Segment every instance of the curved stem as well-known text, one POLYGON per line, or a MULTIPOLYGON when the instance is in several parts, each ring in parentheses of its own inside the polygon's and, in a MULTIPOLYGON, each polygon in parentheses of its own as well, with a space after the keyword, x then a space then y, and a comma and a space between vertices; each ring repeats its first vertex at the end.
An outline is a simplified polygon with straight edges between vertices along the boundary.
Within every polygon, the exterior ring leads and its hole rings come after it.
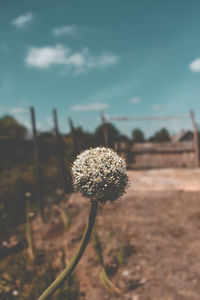
POLYGON ((108 291, 114 292, 118 294, 121 294, 121 290, 119 289, 115 286, 114 285, 110 280, 108 277, 108 275, 107 275, 105 267, 103 266, 101 271, 100 274, 100 278, 103 284, 108 291))
POLYGON ((98 201, 91 201, 91 206, 89 218, 87 226, 85 230, 81 241, 78 248, 77 249, 69 264, 63 271, 59 276, 43 293, 39 298, 38 300, 44 300, 49 298, 71 274, 75 268, 81 258, 88 243, 94 225, 97 212, 98 205, 98 201))

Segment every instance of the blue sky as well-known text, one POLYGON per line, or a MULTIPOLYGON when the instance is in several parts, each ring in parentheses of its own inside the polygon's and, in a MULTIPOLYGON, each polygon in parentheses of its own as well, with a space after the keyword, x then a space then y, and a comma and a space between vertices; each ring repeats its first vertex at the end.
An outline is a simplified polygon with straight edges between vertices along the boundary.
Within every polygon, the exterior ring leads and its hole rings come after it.
POLYGON ((200 119, 200 0, 170 0, 166 1, 156 0, 128 0, 124 1, 108 0, 97 1, 93 0, 78 1, 54 0, 20 0, 16 1, 6 0, 0 0, 0 115, 12 114, 20 121, 30 127, 29 108, 32 104, 36 110, 38 126, 40 130, 52 129, 52 109, 57 107, 60 127, 63 132, 67 132, 69 128, 67 119, 71 116, 76 126, 82 125, 85 130, 92 131, 100 124, 100 114, 103 110, 106 116, 121 116, 132 117, 178 115, 189 116, 185 119, 172 121, 143 121, 113 122, 122 133, 130 134, 134 128, 140 127, 148 136, 165 125, 173 134, 182 129, 192 128, 189 113, 190 107, 194 110, 198 123, 200 119))

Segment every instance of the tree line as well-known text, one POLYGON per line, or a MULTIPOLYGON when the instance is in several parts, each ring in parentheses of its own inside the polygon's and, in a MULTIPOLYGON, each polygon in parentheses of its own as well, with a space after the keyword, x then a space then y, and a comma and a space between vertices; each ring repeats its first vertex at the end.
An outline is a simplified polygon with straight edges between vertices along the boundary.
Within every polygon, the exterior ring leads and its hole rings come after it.
MULTIPOLYGON (((170 141, 170 135, 167 129, 163 128, 154 133, 150 138, 146 139, 144 133, 141 129, 137 128, 133 129, 131 139, 125 135, 121 134, 117 128, 113 124, 109 123, 105 123, 105 125, 101 125, 97 127, 94 133, 85 132, 81 127, 75 127, 73 133, 76 137, 77 143, 81 144, 81 143, 90 145, 93 144, 104 144, 104 130, 107 130, 108 140, 111 146, 113 146, 115 142, 120 141, 128 141, 136 143, 142 143, 147 141, 152 142, 165 142, 170 141)), ((0 136, 2 137, 21 138, 25 138, 28 132, 27 128, 23 125, 19 123, 16 119, 11 116, 4 116, 0 118, 0 136)), ((51 131, 38 134, 41 140, 47 140, 53 138, 53 134, 51 131)), ((71 135, 70 134, 63 135, 66 139, 71 135)))

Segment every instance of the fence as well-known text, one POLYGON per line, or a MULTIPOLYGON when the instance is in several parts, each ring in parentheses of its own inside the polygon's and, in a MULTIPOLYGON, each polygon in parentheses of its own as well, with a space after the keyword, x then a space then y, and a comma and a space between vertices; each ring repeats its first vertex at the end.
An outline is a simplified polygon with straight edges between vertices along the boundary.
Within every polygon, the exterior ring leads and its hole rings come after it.
POLYGON ((108 117, 106 118, 103 114, 101 115, 102 125, 104 129, 104 137, 105 145, 109 144, 108 143, 108 136, 105 125, 107 121, 160 121, 165 120, 169 121, 176 120, 182 120, 190 118, 192 122, 193 132, 192 141, 181 142, 173 143, 147 143, 135 144, 131 146, 127 143, 121 143, 116 145, 116 149, 126 160, 130 168, 156 168, 179 167, 200 167, 200 139, 194 112, 190 109, 190 116, 183 116, 179 115, 175 116, 167 116, 145 117, 108 117))
POLYGON ((195 149, 193 141, 183 142, 173 143, 169 142, 165 143, 141 143, 135 144, 131 147, 125 143, 121 143, 121 144, 118 150, 122 156, 126 159, 129 168, 139 169, 152 168, 176 168, 184 167, 191 168, 195 167, 196 163, 195 158, 195 149))

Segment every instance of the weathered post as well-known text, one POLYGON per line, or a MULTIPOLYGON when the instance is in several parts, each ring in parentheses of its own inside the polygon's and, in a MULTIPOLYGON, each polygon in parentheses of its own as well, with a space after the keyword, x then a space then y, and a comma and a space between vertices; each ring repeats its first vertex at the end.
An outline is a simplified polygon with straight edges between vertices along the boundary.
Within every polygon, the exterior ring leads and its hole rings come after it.
POLYGON ((65 147, 64 142, 60 134, 58 124, 57 113, 56 109, 53 109, 54 130, 55 132, 56 140, 56 144, 58 160, 61 173, 62 179, 62 183, 64 191, 67 192, 67 189, 68 191, 66 180, 67 182, 67 172, 65 158, 65 147))
POLYGON ((106 126, 106 120, 103 113, 101 115, 102 126, 103 128, 104 139, 104 143, 105 147, 108 147, 108 134, 106 126))
POLYGON ((42 219, 43 221, 44 219, 44 209, 42 201, 41 192, 41 170, 39 158, 38 142, 37 137, 36 120, 35 116, 35 112, 34 107, 30 107, 31 118, 32 126, 33 139, 34 147, 34 155, 35 173, 36 192, 36 200, 37 210, 39 213, 42 219))
POLYGON ((73 148, 74 156, 76 156, 79 152, 79 148, 77 140, 76 133, 74 127, 73 122, 71 118, 68 118, 70 128, 72 139, 73 144, 73 148))
POLYGON ((196 167, 200 167, 200 151, 199 146, 200 148, 199 139, 198 132, 196 124, 195 117, 193 110, 190 110, 190 114, 192 122, 194 135, 194 139, 195 155, 195 163, 196 167))

